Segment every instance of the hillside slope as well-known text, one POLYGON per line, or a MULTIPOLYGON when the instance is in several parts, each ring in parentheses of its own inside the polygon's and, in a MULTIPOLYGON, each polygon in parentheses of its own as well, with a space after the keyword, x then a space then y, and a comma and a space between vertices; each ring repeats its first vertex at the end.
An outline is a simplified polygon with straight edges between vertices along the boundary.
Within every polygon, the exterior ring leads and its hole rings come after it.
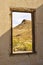
MULTIPOLYGON (((15 47, 18 47, 18 46, 21 48, 19 45, 22 45, 23 44, 24 45, 24 43, 29 44, 32 43, 32 26, 31 23, 32 23, 31 21, 28 20, 23 20, 22 23, 20 24, 19 25, 13 28, 13 33, 12 33, 12 36, 13 36, 13 46, 16 46, 14 47, 15 50, 15 47), (18 44, 18 46, 17 45, 18 44), (19 43, 18 43, 19 42, 19 43)), ((31 48, 32 51, 32 48, 31 48)), ((28 46, 28 45, 27 45, 28 46)), ((23 47, 23 46, 22 46, 23 47)), ((22 50, 22 49, 21 50, 22 50)))

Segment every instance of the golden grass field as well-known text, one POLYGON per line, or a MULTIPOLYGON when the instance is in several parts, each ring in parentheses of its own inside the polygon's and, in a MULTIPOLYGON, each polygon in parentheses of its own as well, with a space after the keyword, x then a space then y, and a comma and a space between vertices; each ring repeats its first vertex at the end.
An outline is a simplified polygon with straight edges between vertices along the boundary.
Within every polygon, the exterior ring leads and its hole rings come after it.
POLYGON ((23 20, 21 24, 12 29, 13 32, 12 35, 13 48, 13 52, 24 51, 32 51, 32 28, 31 21, 27 20, 23 20))

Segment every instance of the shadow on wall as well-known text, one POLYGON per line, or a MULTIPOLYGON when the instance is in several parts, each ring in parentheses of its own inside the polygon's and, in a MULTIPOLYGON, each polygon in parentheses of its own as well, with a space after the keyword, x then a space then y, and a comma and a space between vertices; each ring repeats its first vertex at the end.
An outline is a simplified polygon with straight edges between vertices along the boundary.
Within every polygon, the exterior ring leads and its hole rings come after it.
POLYGON ((9 48, 10 44, 8 44, 12 42, 10 42, 11 40, 11 29, 9 30, 0 37, 0 48, 1 52, 0 50, 0 56, 2 56, 2 54, 5 55, 9 53, 10 52, 6 52, 9 51, 10 46, 9 48))

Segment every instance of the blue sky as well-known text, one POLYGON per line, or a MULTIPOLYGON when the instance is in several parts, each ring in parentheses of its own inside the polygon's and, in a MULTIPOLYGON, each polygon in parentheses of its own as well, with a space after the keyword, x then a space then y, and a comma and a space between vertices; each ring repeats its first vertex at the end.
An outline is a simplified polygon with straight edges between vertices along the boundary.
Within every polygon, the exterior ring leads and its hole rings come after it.
POLYGON ((12 12, 12 27, 15 27, 21 23, 22 23, 22 22, 25 18, 27 20, 31 20, 31 13, 27 13, 19 12, 12 12))

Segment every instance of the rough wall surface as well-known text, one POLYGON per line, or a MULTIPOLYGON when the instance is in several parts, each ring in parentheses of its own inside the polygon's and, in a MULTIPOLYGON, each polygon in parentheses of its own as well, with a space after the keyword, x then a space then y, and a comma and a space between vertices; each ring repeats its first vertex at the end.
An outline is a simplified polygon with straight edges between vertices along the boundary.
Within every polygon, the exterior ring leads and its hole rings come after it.
POLYGON ((43 5, 43 0, 1 0, 0 3, 0 65, 9 65, 7 64, 12 65, 43 65, 43 7, 42 3, 43 5), (10 49, 9 51, 10 47, 11 41, 11 28, 10 30, 11 26, 10 11, 10 8, 13 7, 20 7, 31 8, 35 8, 36 9, 35 18, 35 48, 37 52, 36 54, 26 55, 18 55, 10 56, 9 53, 10 49), (42 5, 42 6, 41 7, 41 5, 42 5))

